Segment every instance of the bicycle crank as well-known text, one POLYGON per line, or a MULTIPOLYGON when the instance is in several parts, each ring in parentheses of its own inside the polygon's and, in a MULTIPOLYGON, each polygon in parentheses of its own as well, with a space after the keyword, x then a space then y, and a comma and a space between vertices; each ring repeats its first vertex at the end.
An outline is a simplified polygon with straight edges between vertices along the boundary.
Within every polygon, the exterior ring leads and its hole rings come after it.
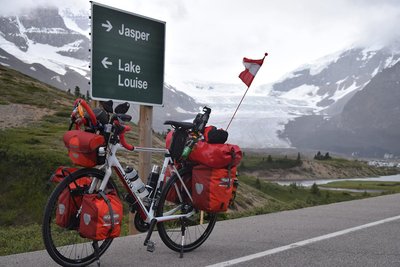
POLYGON ((150 224, 146 223, 141 217, 139 212, 136 212, 134 219, 134 223, 135 227, 139 232, 143 233, 148 231, 150 226, 150 224))

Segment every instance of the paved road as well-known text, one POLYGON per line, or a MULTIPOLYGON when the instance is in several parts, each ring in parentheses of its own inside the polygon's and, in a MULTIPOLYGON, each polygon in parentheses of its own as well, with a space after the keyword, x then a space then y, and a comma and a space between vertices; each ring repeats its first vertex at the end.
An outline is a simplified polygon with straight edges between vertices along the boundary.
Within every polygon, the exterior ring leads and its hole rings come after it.
MULTIPOLYGON (((180 259, 178 254, 170 250, 161 242, 156 233, 154 235, 157 246, 155 253, 148 253, 143 245, 144 234, 116 239, 110 248, 101 259, 101 266, 226 266, 234 262, 238 266, 374 266, 400 266, 400 194, 396 194, 361 200, 341 203, 251 217, 219 222, 208 240, 199 248, 180 259)), ((0 266, 56 266, 44 251, 0 257, 0 266)))

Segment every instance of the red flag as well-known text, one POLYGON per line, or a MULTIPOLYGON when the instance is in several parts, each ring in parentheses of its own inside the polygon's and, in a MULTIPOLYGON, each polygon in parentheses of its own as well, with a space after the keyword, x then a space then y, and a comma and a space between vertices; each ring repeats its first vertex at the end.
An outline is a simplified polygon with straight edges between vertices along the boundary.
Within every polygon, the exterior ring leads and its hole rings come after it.
POLYGON ((268 54, 269 53, 265 53, 264 58, 262 59, 255 60, 249 59, 245 57, 243 59, 243 65, 244 65, 246 69, 242 72, 240 73, 239 77, 249 88, 255 76, 262 65, 265 58, 268 54))

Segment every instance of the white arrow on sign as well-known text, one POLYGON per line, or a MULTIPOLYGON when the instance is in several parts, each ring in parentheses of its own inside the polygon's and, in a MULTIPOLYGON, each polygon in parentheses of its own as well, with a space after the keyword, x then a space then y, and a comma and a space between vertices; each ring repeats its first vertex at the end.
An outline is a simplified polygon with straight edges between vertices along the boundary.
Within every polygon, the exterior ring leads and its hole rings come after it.
POLYGON ((108 57, 106 57, 100 62, 103 64, 104 68, 108 69, 108 65, 112 65, 112 62, 108 61, 108 57))
POLYGON ((106 23, 108 24, 102 23, 102 25, 101 26, 106 28, 107 33, 108 32, 113 28, 111 23, 109 22, 111 21, 106 20, 106 23))

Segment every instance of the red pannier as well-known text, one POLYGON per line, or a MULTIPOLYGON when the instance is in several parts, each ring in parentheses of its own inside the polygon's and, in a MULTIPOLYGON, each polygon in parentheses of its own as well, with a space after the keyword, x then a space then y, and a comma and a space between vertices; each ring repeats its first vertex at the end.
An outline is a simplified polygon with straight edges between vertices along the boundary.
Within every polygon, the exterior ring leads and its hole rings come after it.
POLYGON ((199 165, 193 168, 192 179, 192 190, 193 204, 197 209, 209 212, 223 212, 227 210, 232 196, 233 184, 236 177, 236 168, 234 167, 229 170, 225 168, 217 169, 199 165))
POLYGON ((193 148, 193 149, 189 155, 189 160, 212 168, 225 168, 231 165, 231 167, 236 166, 240 163, 242 157, 242 153, 239 146, 230 144, 212 144, 202 141, 198 141, 193 148))
POLYGON ((78 168, 68 167, 63 166, 59 166, 56 170, 52 175, 50 178, 50 181, 55 183, 59 183, 67 176, 78 170, 78 168))
POLYGON ((85 194, 82 201, 82 208, 80 217, 79 232, 82 237, 94 240, 103 240, 109 238, 114 238, 120 235, 123 212, 123 207, 119 198, 114 191, 113 193, 99 195, 99 194, 85 194))
POLYGON ((58 205, 56 211, 56 224, 64 228, 73 229, 77 229, 79 222, 77 217, 77 213, 81 205, 82 201, 83 186, 89 186, 91 183, 91 179, 87 177, 82 177, 84 178, 77 179, 74 183, 70 183, 68 187, 63 190, 58 199, 58 205))
POLYGON ((73 163, 85 167, 93 167, 96 165, 104 163, 99 160, 97 155, 99 147, 105 145, 105 140, 103 136, 92 133, 79 130, 72 130, 65 133, 63 138, 65 145, 68 149, 69 153, 68 154, 73 163))

